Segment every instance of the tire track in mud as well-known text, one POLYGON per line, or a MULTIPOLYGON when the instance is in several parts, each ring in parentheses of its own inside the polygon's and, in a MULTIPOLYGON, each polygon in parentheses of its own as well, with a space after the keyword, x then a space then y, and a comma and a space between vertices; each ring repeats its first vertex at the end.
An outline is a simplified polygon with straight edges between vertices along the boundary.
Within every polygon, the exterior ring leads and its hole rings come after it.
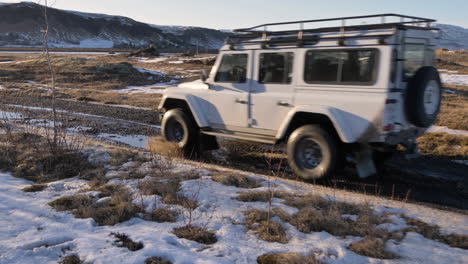
MULTIPOLYGON (((398 156, 388 162, 384 173, 365 179, 359 179, 353 170, 348 168, 336 174, 330 179, 311 182, 314 184, 397 200, 405 201, 468 214, 468 182, 465 176, 468 166, 445 160, 423 157, 409 161, 398 156)), ((148 122, 148 116, 158 116, 156 111, 111 106, 93 105, 88 108, 89 104, 78 102, 74 102, 70 108, 67 104, 58 104, 58 108, 67 114, 70 127, 81 126, 87 128, 78 133, 95 140, 122 145, 138 149, 145 149, 145 138, 159 135, 160 130, 159 123, 152 120, 148 122), (137 114, 141 112, 141 117, 137 114)), ((277 174, 277 170, 268 169, 284 166, 281 174, 283 178, 298 180, 284 165, 286 161, 276 158, 269 166, 265 159, 229 160, 225 162, 220 162, 211 158, 203 157, 198 162, 227 168, 268 175, 277 174)), ((21 106, 14 107, 10 106, 7 110, 14 108, 18 111, 34 110, 35 118, 47 119, 48 109, 33 108, 21 106)))

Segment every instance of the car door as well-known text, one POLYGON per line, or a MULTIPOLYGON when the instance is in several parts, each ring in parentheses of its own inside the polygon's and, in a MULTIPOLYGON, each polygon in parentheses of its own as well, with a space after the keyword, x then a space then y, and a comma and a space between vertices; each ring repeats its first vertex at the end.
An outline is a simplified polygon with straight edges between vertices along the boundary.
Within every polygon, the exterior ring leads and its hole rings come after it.
POLYGON ((247 126, 247 114, 249 102, 249 92, 251 80, 251 51, 239 52, 234 52, 224 53, 210 75, 210 93, 209 100, 205 104, 207 111, 206 115, 211 127, 217 129, 235 131, 243 131, 247 126))
POLYGON ((294 105, 293 99, 294 97, 294 78, 293 73, 295 54, 293 50, 283 50, 273 51, 255 51, 255 60, 256 68, 254 72, 254 80, 252 81, 250 97, 251 100, 249 112, 249 127, 262 130, 261 133, 273 136, 280 127, 285 118, 294 105))

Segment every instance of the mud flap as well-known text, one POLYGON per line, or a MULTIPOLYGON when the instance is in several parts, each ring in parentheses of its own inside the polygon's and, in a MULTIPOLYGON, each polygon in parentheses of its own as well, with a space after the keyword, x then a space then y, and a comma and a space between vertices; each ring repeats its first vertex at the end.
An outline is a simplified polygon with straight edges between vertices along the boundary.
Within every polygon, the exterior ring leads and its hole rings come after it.
POLYGON ((373 152, 372 148, 368 145, 367 144, 363 144, 360 149, 360 150, 356 152, 356 161, 355 159, 357 172, 360 178, 366 178, 373 175, 377 173, 377 170, 374 161, 373 156, 373 152))
POLYGON ((199 139, 199 150, 202 151, 206 151, 219 149, 219 146, 215 136, 208 135, 201 133, 200 132, 199 139))

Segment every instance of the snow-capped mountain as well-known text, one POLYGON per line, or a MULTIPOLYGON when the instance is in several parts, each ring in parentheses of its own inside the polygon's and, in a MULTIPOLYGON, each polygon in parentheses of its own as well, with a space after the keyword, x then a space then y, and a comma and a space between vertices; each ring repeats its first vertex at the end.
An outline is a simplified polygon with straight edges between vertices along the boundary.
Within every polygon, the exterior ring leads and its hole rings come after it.
POLYGON ((439 47, 451 50, 458 49, 468 49, 468 29, 461 27, 452 25, 442 24, 436 24, 436 28, 437 27, 441 29, 441 38, 439 41, 439 47))
MULTIPOLYGON (((48 12, 50 28, 49 44, 53 47, 102 48, 139 48, 146 47, 150 44, 154 44, 159 48, 179 49, 192 48, 198 46, 213 49, 217 49, 222 45, 227 34, 217 30, 192 27, 172 27, 176 30, 169 30, 170 27, 160 27, 139 22, 126 17, 78 12, 49 8, 48 12)), ((30 2, 22 2, 20 3, 0 3, 0 46, 38 46, 42 44, 43 33, 41 33, 45 26, 43 14, 43 6, 30 2)))

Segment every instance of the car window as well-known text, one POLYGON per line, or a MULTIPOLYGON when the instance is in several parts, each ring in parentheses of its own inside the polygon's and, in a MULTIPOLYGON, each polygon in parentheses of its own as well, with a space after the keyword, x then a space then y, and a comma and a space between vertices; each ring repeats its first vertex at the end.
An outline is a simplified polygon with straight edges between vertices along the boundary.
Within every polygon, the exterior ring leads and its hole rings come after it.
POLYGON ((263 83, 266 84, 270 83, 275 84, 290 84, 292 80, 293 66, 293 61, 294 55, 291 51, 286 53, 260 53, 259 79, 259 83, 263 83))
POLYGON ((368 84, 374 81, 375 78, 376 50, 329 50, 325 51, 308 51, 306 55, 304 78, 305 82, 310 83, 329 83, 352 84, 368 84))
POLYGON ((410 78, 415 74, 417 70, 423 66, 424 66, 425 48, 425 46, 420 44, 407 44, 405 45, 404 56, 405 60, 404 65, 404 79, 406 80, 410 78))
POLYGON ((215 82, 222 82, 241 83, 246 82, 247 76, 247 70, 248 54, 225 54, 222 58, 221 64, 215 77, 215 82))

